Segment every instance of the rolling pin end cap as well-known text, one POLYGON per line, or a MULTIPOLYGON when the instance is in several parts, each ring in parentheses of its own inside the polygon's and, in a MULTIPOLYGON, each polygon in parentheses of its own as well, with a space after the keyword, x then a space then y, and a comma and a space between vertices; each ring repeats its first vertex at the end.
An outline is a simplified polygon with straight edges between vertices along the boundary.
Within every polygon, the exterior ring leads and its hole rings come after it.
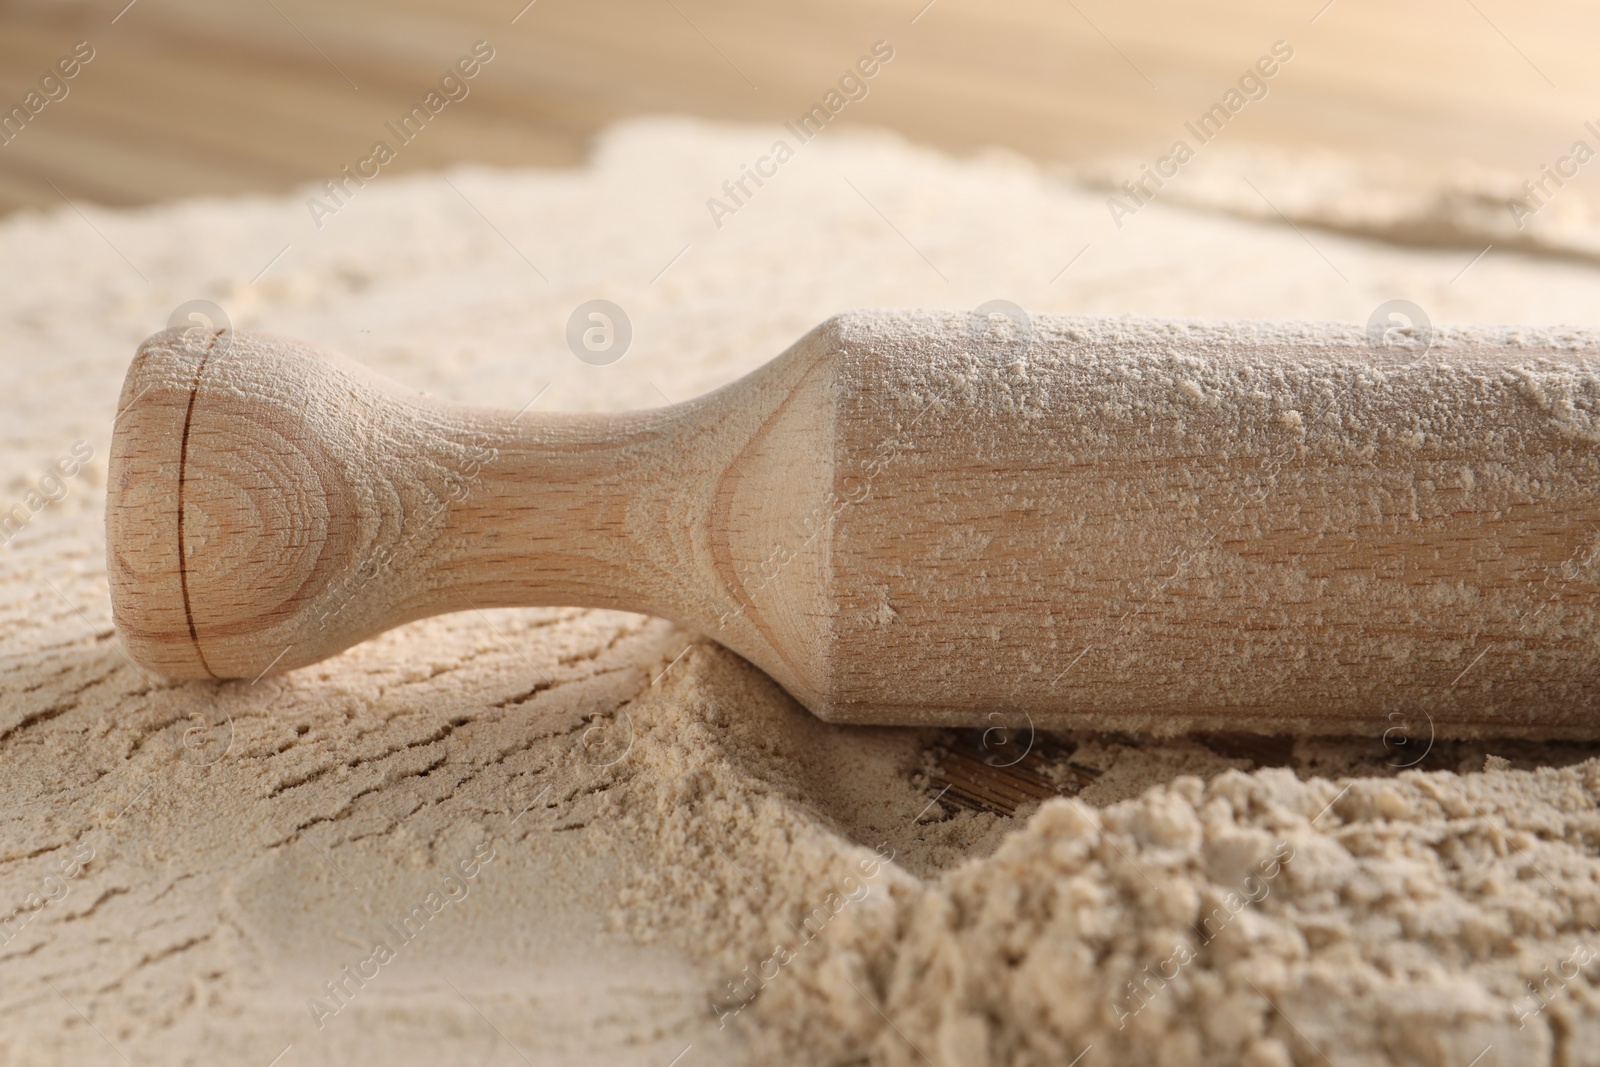
POLYGON ((313 662, 365 636, 316 626, 316 596, 333 582, 331 554, 344 549, 348 534, 339 517, 339 495, 349 493, 349 476, 329 450, 327 408, 349 392, 342 367, 309 345, 273 337, 191 329, 163 331, 142 344, 126 376, 110 448, 106 508, 107 564, 114 620, 133 661, 166 679, 253 678, 313 662))
POLYGON ((107 507, 107 565, 114 621, 131 658, 144 669, 171 681, 211 677, 189 632, 178 549, 177 497, 181 449, 191 400, 204 357, 186 340, 184 331, 173 329, 152 336, 141 345, 127 373, 119 401, 108 462, 107 507))

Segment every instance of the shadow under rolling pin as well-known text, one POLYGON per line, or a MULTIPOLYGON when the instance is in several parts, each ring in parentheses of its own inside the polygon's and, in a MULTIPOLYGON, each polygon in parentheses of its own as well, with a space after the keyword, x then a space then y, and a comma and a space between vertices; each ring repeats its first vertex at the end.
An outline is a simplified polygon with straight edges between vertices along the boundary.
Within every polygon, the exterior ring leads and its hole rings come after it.
POLYGON ((975 344, 964 313, 856 312, 826 321, 766 366, 714 393, 670 408, 605 415, 500 412, 431 399, 309 344, 263 335, 219 335, 196 347, 171 330, 143 344, 126 378, 110 459, 107 559, 115 620, 134 659, 171 679, 254 677, 310 664, 408 620, 475 607, 558 605, 616 608, 662 616, 707 634, 765 670, 811 711, 832 722, 993 725, 995 712, 1042 727, 1153 731, 1345 732, 1372 728, 1394 712, 1429 714, 1441 735, 1600 736, 1600 335, 1577 331, 1441 330, 1426 356, 1370 348, 1356 327, 1038 317, 1024 347, 975 344))

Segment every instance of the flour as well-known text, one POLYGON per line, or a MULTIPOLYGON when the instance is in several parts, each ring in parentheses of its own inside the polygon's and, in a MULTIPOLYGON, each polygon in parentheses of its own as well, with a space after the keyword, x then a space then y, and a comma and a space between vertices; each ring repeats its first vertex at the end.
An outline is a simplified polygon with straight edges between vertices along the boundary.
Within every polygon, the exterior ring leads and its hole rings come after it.
MULTIPOLYGON (((1490 254, 1450 284, 1474 251, 1404 249, 1306 228, 1341 277, 1292 229, 1153 202, 1119 232, 1105 220, 1104 192, 1067 186, 1012 158, 953 161, 885 137, 830 129, 718 232, 704 210, 705 191, 771 144, 774 131, 659 119, 613 129, 579 172, 451 172, 496 233, 438 178, 393 176, 374 184, 318 234, 297 195, 88 214, 102 234, 152 279, 148 286, 69 209, 0 223, 0 317, 8 339, 0 482, 20 494, 79 439, 95 450, 62 499, 35 513, 0 552, 0 917, 23 908, 0 948, 0 1055, 7 1063, 384 1064, 459 1062, 749 1063, 1018 1064, 1094 1064, 1436 1064, 1585 1062, 1600 1032, 1600 992, 1582 946, 1600 947, 1595 745, 1436 738, 1422 717, 1325 740, 1089 735, 1052 738, 1042 778, 1064 794, 1024 804, 1012 818, 957 808, 937 783, 945 731, 831 726, 805 713, 759 672, 703 637, 630 614, 566 609, 472 612, 414 623, 281 679, 165 688, 141 676, 115 649, 104 579, 104 459, 117 391, 133 348, 187 298, 216 300, 240 329, 269 329, 331 346, 415 388, 467 402, 517 407, 548 385, 540 410, 594 410, 682 402, 760 365, 817 322, 851 306, 969 308, 1002 295, 1034 311, 1361 322, 1397 295, 1422 303, 1434 321, 1599 325, 1600 283, 1576 260, 1490 254), (597 296, 617 301, 635 322, 634 348, 610 368, 574 360, 563 339, 571 308, 597 296), (365 965, 384 929, 489 847, 495 858, 387 964, 365 965), (345 967, 372 976, 328 1016, 306 1008, 345 967), (842 182, 847 176, 950 281, 944 281, 842 182)), ((1578 443, 1595 431, 1582 384, 1533 366, 1516 388, 1578 443)), ((1334 165, 1308 175, 1294 218, 1358 202, 1366 186, 1334 165)), ((1198 405, 1230 382, 1214 368, 1172 365, 1198 405)), ((1302 405, 1269 414, 1286 433, 1320 414, 1302 405)), ((1549 239, 1566 199, 1528 223, 1549 239)), ((1478 467, 1451 478, 1516 477, 1478 467)))

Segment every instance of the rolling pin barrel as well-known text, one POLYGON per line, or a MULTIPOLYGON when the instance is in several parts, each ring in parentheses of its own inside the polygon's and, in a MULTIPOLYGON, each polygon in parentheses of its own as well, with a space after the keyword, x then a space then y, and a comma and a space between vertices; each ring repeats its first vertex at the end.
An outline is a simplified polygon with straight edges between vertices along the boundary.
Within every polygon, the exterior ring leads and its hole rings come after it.
POLYGON ((720 641, 768 672, 813 713, 834 721, 1092 728, 1131 731, 1349 732, 1426 714, 1440 735, 1592 736, 1600 727, 1600 339, 1573 331, 1441 331, 1428 352, 1377 349, 1351 327, 1034 317, 1023 335, 995 340, 962 314, 863 312, 830 319, 765 367, 717 392, 671 408, 606 416, 498 412, 425 398, 331 354, 271 336, 158 334, 142 347, 128 375, 113 443, 106 529, 115 619, 134 658, 171 678, 253 677, 318 661, 392 626, 445 611, 516 605, 605 606, 666 616, 720 641))

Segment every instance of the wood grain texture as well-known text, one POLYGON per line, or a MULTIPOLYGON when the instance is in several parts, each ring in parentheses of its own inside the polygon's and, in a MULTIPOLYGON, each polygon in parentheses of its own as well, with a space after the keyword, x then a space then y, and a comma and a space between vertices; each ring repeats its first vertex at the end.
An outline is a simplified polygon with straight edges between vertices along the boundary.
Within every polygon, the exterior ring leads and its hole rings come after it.
POLYGON ((169 677, 251 677, 313 663, 396 624, 442 612, 516 605, 606 606, 673 617, 722 636, 803 698, 820 698, 811 681, 822 635, 814 627, 824 586, 818 566, 785 568, 783 579, 762 586, 755 611, 739 600, 740 567, 766 550, 771 531, 796 521, 829 486, 827 364, 813 342, 727 389, 674 409, 608 416, 495 412, 429 400, 333 354, 273 337, 167 331, 143 345, 126 378, 112 451, 107 523, 108 557, 117 621, 135 657, 169 677))
POLYGON ((125 0, 0 7, 0 100, 15 101, 77 40, 89 39, 99 53, 60 105, 52 104, 17 142, 0 149, 0 211, 61 205, 61 197, 118 205, 285 189, 323 180, 360 153, 475 39, 491 40, 499 54, 462 105, 401 154, 394 172, 429 170, 464 162, 526 166, 575 165, 603 126, 635 114, 682 114, 779 124, 806 111, 874 40, 887 39, 898 51, 893 65, 843 123, 892 129, 920 143, 961 154, 996 145, 1042 160, 1071 162, 1122 153, 1150 160, 1277 38, 1297 48, 1295 64, 1236 133, 1242 141, 1398 157, 1417 168, 1419 184, 1443 183, 1466 159, 1530 175, 1581 134, 1598 83, 1588 48, 1600 26, 1600 11, 1574 1, 1480 14, 1448 0, 1398 6, 1343 3, 1295 10, 1261 0, 1196 5, 1164 0, 1112 6, 970 0, 899 0, 666 4, 653 0, 540 0, 512 23, 525 4, 492 0, 215 5, 192 0, 141 0, 124 13, 125 0))
POLYGON ((838 472, 879 470, 862 502, 840 512, 832 530, 833 717, 971 723, 978 708, 1043 723, 1146 730, 1227 729, 1325 731, 1424 708, 1451 732, 1590 725, 1600 705, 1595 662, 1600 524, 1599 382, 1592 338, 1454 334, 1421 357, 1375 353, 1356 330, 1327 326, 1134 322, 1037 317, 1033 345, 975 346, 957 317, 883 317, 850 319, 842 342, 838 472))
POLYGON ((664 615, 716 638, 767 671, 816 714, 834 721, 1062 726, 1131 730, 1335 731, 1425 712, 1443 734, 1591 732, 1600 710, 1600 339, 1580 332, 1442 331, 1426 354, 1373 350, 1349 327, 1035 317, 1031 336, 985 332, 964 314, 863 312, 830 319, 758 372, 689 404, 612 416, 496 412, 428 399, 310 345, 270 337, 163 333, 144 345, 129 372, 111 456, 107 550, 116 619, 136 659, 172 677, 253 677, 315 662, 391 626, 441 612, 512 605, 597 606, 664 615))

